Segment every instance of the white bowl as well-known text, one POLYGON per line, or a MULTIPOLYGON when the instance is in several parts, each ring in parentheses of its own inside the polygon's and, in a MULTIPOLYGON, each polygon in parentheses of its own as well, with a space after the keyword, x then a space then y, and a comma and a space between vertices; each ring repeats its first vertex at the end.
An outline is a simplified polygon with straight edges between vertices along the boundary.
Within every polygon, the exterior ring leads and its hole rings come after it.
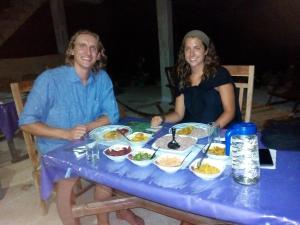
MULTIPOLYGON (((219 143, 212 143, 210 146, 209 151, 208 149, 207 155, 209 158, 223 160, 225 160, 229 157, 225 154, 225 144, 219 143), (222 154, 220 154, 220 151, 221 149, 224 150, 224 153, 222 154)), ((204 149, 206 149, 205 147, 204 149)))
POLYGON ((205 158, 202 162, 201 165, 208 164, 211 166, 218 168, 219 172, 217 173, 209 174, 205 173, 201 173, 195 170, 195 169, 197 166, 197 164, 201 158, 198 158, 191 163, 189 167, 189 170, 197 176, 205 180, 210 180, 214 179, 218 177, 222 174, 226 167, 226 163, 225 162, 221 160, 217 160, 209 158, 205 158))
POLYGON ((146 153, 150 155, 151 156, 153 155, 155 151, 151 149, 145 148, 138 148, 136 149, 131 153, 127 155, 128 160, 130 160, 133 164, 143 167, 145 167, 152 163, 153 159, 147 159, 135 160, 134 157, 139 154, 144 153, 146 153))
POLYGON ((120 162, 126 159, 128 154, 130 154, 132 151, 131 146, 129 144, 125 144, 125 143, 123 144, 115 144, 107 148, 103 151, 103 154, 110 159, 117 162, 120 162), (121 153, 121 152, 124 148, 127 149, 131 150, 130 151, 120 155, 112 155, 107 152, 112 150, 117 152, 121 153))
POLYGON ((167 153, 165 153, 160 155, 154 160, 154 164, 160 169, 168 173, 174 173, 178 171, 182 166, 182 162, 184 159, 184 155, 180 155, 167 153), (175 161, 175 165, 174 163, 175 161), (167 164, 169 165, 166 165, 167 164))
POLYGON ((140 146, 144 146, 150 139, 152 135, 147 133, 141 132, 135 132, 127 136, 130 141, 130 144, 135 147, 140 146))

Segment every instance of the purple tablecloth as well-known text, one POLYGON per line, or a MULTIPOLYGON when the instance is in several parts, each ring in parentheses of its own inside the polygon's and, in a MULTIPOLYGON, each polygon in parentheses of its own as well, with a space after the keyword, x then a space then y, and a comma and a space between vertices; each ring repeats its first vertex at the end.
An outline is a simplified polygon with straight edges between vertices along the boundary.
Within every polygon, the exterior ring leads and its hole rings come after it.
POLYGON ((0 128, 2 132, 5 136, 7 140, 9 140, 13 138, 14 134, 18 128, 18 116, 16 110, 15 105, 13 101, 1 104, 0 105, 0 128))
MULTIPOLYGON (((42 190, 42 198, 49 198, 54 182, 65 177, 66 172, 69 168, 72 176, 80 176, 93 181, 112 187, 130 194, 162 204, 200 215, 233 222, 240 224, 300 224, 300 181, 298 173, 300 170, 300 152, 295 152, 277 151, 277 164, 275 170, 261 169, 261 179, 256 185, 248 186, 244 186, 234 182, 231 176, 231 169, 228 165, 223 175, 215 180, 209 181, 202 180, 194 175, 187 169, 181 170, 174 174, 167 174, 152 165, 144 168, 138 167, 127 161, 116 163, 108 159, 101 154, 100 160, 94 165, 88 162, 84 158, 77 160, 72 151, 72 147, 83 144, 79 142, 70 144, 47 154, 42 157, 42 174, 41 178, 42 190)), ((155 135, 159 136, 168 131, 168 126, 155 135)))

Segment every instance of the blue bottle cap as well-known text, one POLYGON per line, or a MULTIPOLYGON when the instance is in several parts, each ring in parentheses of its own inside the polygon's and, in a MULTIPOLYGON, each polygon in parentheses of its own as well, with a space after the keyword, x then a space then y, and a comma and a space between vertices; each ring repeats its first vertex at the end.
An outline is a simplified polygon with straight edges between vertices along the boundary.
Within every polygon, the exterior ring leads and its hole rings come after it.
POLYGON ((244 122, 234 125, 233 129, 236 130, 235 134, 242 135, 253 135, 257 133, 257 128, 255 124, 250 122, 244 122))

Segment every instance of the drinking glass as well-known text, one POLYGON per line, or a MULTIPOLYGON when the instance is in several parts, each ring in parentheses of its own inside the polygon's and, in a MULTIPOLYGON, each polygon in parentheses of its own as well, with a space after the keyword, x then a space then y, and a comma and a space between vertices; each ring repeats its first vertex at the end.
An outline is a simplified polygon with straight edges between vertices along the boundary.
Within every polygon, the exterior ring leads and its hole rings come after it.
POLYGON ((209 135, 208 138, 208 142, 215 142, 219 143, 221 142, 220 133, 220 127, 217 123, 213 122, 211 122, 207 125, 209 125, 208 134, 209 135))
POLYGON ((86 158, 88 161, 92 161, 100 159, 99 158, 99 144, 95 142, 95 140, 87 135, 84 138, 85 145, 86 149, 86 158))

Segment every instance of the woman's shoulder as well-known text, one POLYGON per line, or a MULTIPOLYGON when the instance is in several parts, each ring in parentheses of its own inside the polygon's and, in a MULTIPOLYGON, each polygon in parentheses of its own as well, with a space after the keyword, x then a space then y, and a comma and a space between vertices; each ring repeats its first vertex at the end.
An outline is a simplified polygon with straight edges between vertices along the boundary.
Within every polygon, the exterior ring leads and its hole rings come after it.
POLYGON ((231 77, 230 73, 229 72, 225 67, 221 66, 217 68, 217 70, 216 75, 224 77, 231 77))
POLYGON ((217 68, 216 73, 212 76, 210 77, 209 82, 211 85, 215 87, 218 86, 228 83, 232 83, 233 81, 231 76, 227 69, 221 66, 217 68))

